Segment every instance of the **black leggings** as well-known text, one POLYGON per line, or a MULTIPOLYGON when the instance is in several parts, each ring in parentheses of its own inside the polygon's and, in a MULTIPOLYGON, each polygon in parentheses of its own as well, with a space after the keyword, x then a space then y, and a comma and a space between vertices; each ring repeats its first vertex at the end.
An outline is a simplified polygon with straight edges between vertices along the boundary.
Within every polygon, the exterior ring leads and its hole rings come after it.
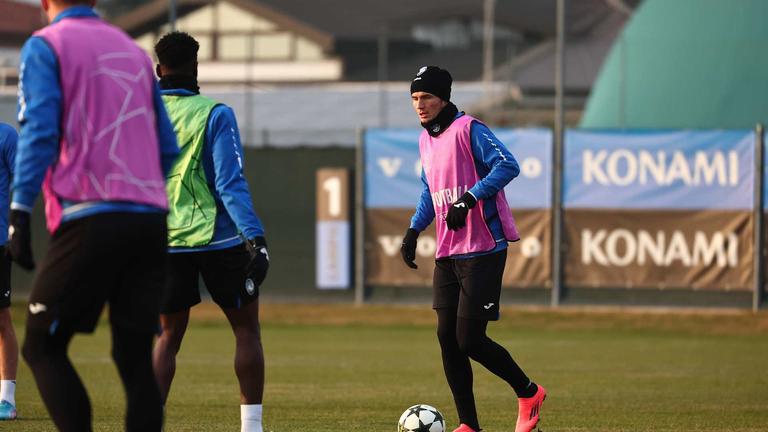
POLYGON ((438 324, 437 333, 441 349, 444 371, 453 395, 460 422, 480 431, 473 393, 473 375, 469 359, 474 360, 511 385, 518 397, 528 388, 530 381, 505 348, 496 343, 486 335, 487 321, 457 317, 455 308, 437 308, 438 324))
MULTIPOLYGON (((57 428, 63 432, 92 432, 91 417, 91 406, 85 389, 67 354, 68 346, 75 332, 59 327, 52 335, 47 331, 28 327, 22 351, 24 358, 31 368, 43 400, 57 428)), ((154 334, 150 332, 137 332, 113 327, 112 332, 113 347, 112 356, 116 364, 126 392, 127 403, 126 418, 126 432, 159 432, 162 427, 162 403, 152 368, 152 345, 154 334)))

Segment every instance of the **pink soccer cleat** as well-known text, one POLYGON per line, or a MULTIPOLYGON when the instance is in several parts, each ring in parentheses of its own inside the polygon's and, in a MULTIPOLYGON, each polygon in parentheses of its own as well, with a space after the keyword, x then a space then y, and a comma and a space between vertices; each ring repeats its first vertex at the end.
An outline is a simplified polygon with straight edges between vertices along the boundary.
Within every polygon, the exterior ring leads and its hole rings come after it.
POLYGON ((479 432, 477 431, 476 431, 469 426, 467 425, 462 423, 458 428, 453 431, 454 432, 479 432))
POLYGON ((518 401, 519 409, 515 432, 531 432, 537 425, 540 418, 540 410, 543 403, 546 398, 546 390, 541 385, 537 385, 538 389, 534 396, 527 398, 519 398, 518 401))

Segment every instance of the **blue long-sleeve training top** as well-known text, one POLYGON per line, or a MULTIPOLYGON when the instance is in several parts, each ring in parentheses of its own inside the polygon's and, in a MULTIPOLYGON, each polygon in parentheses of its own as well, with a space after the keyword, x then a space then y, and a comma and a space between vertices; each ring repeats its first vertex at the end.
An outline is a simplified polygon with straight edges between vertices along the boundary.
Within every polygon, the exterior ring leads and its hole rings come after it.
MULTIPOLYGON (((475 163, 475 168, 480 180, 468 190, 478 201, 483 200, 485 218, 497 244, 496 248, 487 252, 453 256, 453 258, 469 258, 499 251, 506 248, 507 244, 499 218, 495 201, 488 199, 504 188, 510 181, 517 177, 520 171, 519 164, 513 155, 493 133, 488 127, 479 122, 473 121, 470 127, 471 146, 475 163)), ((422 170, 421 179, 424 186, 411 221, 410 227, 420 232, 427 228, 435 218, 435 213, 431 195, 424 171, 422 170)), ((460 112, 457 118, 464 114, 460 112)))
MULTIPOLYGON (((19 80, 18 121, 21 127, 18 143, 15 170, 18 174, 14 177, 12 207, 30 212, 39 193, 46 171, 57 159, 59 150, 63 107, 63 99, 59 75, 59 65, 56 55, 50 46, 41 37, 31 37, 22 47, 19 80)), ((153 96, 161 163, 164 177, 169 172, 179 152, 174 131, 161 98, 159 86, 155 84, 153 96)), ((95 202, 84 205, 74 202, 65 201, 62 222, 109 211, 148 212, 163 210, 141 204, 116 202, 95 202)), ((89 6, 74 6, 65 10, 54 19, 53 23, 69 18, 98 17, 89 6)))
MULTIPOLYGON (((246 239, 264 235, 263 225, 254 210, 248 185, 243 172, 243 150, 239 130, 234 112, 229 106, 219 104, 212 110, 208 120, 201 157, 206 179, 217 206, 214 234, 210 243, 206 246, 190 248, 180 247, 168 248, 171 253, 222 249, 238 245, 243 241, 240 232, 246 239)), ((163 89, 162 95, 191 96, 196 94, 186 89, 163 89)))
POLYGON ((18 135, 16 131, 12 126, 4 123, 0 123, 0 246, 5 245, 8 239, 8 217, 10 201, 10 185, 13 177, 18 135))

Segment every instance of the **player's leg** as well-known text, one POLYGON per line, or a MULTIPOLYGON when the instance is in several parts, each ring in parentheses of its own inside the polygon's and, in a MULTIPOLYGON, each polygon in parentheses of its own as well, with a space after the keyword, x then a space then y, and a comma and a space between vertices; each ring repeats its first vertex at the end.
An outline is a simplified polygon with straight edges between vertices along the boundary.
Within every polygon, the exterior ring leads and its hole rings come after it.
POLYGON ((149 213, 133 214, 112 214, 112 225, 121 227, 121 233, 114 239, 124 246, 120 253, 120 266, 114 273, 120 277, 110 292, 109 299, 112 336, 112 355, 125 389, 127 402, 125 423, 127 432, 158 432, 162 429, 163 403, 153 369, 153 340, 158 328, 161 295, 165 284, 167 234, 164 214, 149 213))
POLYGON ((438 323, 438 337, 440 344, 443 367, 446 378, 452 393, 460 423, 467 425, 476 431, 480 430, 473 391, 473 374, 469 358, 460 348, 456 338, 456 310, 448 308, 437 309, 438 323))
POLYGON ((22 348, 23 357, 31 369, 41 396, 52 419, 60 431, 91 431, 91 409, 86 390, 67 354, 68 347, 75 331, 93 331, 106 298, 102 289, 103 282, 110 279, 107 262, 111 256, 109 251, 100 244, 99 239, 88 235, 92 218, 85 218, 62 224, 52 238, 47 254, 41 263, 30 294, 25 336, 22 348))
POLYGON ((235 337, 235 373, 240 384, 240 404, 245 405, 261 405, 264 394, 264 351, 261 344, 261 327, 259 323, 259 300, 257 299, 240 308, 228 308, 224 310, 235 337))
POLYGON ((486 331, 488 321, 480 319, 461 318, 457 319, 456 335, 460 349, 472 359, 478 362, 491 372, 498 376, 508 383, 519 397, 531 397, 536 391, 536 387, 514 360, 507 350, 487 336, 486 331))
POLYGON ((264 358, 260 332, 259 315, 259 303, 257 299, 240 308, 227 308, 223 310, 232 328, 236 343, 234 367, 240 386, 241 404, 246 405, 262 404, 264 381, 264 358))
POLYGON ((544 390, 531 381, 515 361, 506 349, 488 337, 486 333, 488 322, 499 319, 499 304, 502 278, 507 252, 504 251, 469 259, 456 261, 456 269, 461 281, 462 290, 460 296, 456 335, 461 350, 484 367, 504 380, 513 388, 520 401, 518 422, 516 432, 531 431, 538 421, 538 411, 545 395, 544 390), (527 401, 533 401, 533 405, 529 407, 527 401))
POLYGON ((260 334, 259 313, 259 303, 257 299, 239 308, 229 308, 223 309, 230 323, 236 340, 236 344, 234 365, 240 388, 241 412, 241 432, 262 432, 262 405, 264 386, 264 357, 260 334))
POLYGON ((52 333, 39 325, 45 318, 34 315, 30 311, 22 352, 24 358, 31 370, 43 401, 56 427, 63 432, 91 431, 91 408, 86 390, 67 354, 68 347, 74 333, 72 329, 64 328, 60 325, 55 328, 52 333))
POLYGON ((0 309, 0 420, 10 420, 16 418, 16 412, 15 389, 19 350, 15 333, 11 319, 11 315, 9 307, 0 309))
POLYGON ((176 357, 179 351, 188 325, 190 308, 200 302, 199 287, 198 282, 199 272, 196 266, 196 253, 172 253, 167 255, 166 275, 162 298, 160 304, 160 331, 153 350, 153 362, 154 372, 160 391, 163 403, 167 400, 176 369, 176 357))
POLYGON ((262 432, 262 404, 264 384, 264 358, 260 332, 259 316, 258 287, 246 284, 246 267, 251 257, 243 245, 223 250, 208 252, 202 263, 202 276, 213 299, 223 310, 232 328, 236 343, 234 366, 240 387, 241 411, 241 432, 262 432))
POLYGON ((457 315, 458 300, 460 287, 454 273, 452 260, 441 260, 436 262, 433 280, 433 307, 436 311, 438 320, 437 333, 440 348, 444 372, 452 393, 460 423, 468 426, 476 431, 480 430, 473 391, 473 375, 469 357, 461 350, 456 337, 457 315))
POLYGON ((152 360, 152 346, 155 333, 151 331, 139 331, 114 325, 112 325, 112 356, 126 391, 127 406, 126 411, 126 432, 137 432, 160 431, 162 427, 162 401, 159 388, 154 376, 152 360))
POLYGON ((10 260, 4 252, 4 248, 0 246, 0 420, 9 420, 16 417, 15 389, 19 350, 15 331, 11 320, 10 303, 11 288, 10 281, 10 260))
POLYGON ((160 333, 157 339, 152 353, 154 373, 160 390, 161 396, 163 403, 167 400, 170 389, 176 370, 176 357, 179 351, 188 325, 189 317, 189 308, 183 311, 160 315, 160 333))

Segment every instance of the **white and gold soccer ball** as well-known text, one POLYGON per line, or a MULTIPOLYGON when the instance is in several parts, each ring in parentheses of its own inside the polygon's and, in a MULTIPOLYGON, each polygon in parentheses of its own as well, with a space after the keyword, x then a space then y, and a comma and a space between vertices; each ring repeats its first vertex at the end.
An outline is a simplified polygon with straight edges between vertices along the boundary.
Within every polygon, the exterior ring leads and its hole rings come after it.
POLYGON ((398 432, 445 432, 445 423, 442 414, 435 408, 429 405, 423 404, 419 404, 410 407, 401 415, 398 424, 398 432))

